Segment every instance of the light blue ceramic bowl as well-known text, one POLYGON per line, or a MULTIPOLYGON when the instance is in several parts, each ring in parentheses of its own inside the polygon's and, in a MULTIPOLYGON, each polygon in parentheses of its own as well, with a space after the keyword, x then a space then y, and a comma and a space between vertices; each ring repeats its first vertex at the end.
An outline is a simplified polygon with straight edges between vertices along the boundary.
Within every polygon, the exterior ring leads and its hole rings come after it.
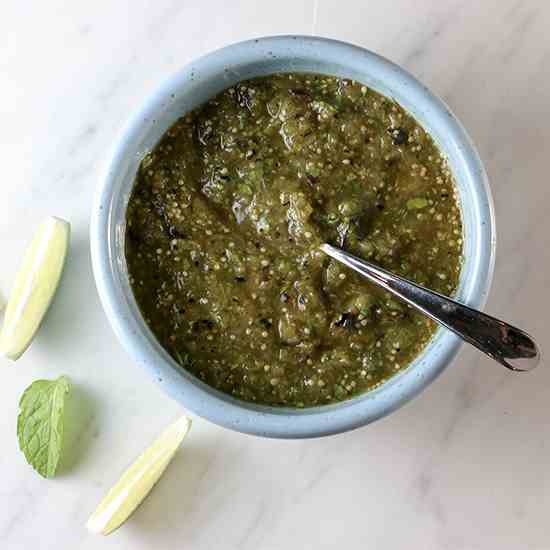
POLYGON ((181 368, 160 345, 146 325, 135 302, 129 284, 124 253, 125 213, 138 165, 146 152, 153 148, 165 131, 181 116, 223 90, 244 79, 277 72, 315 72, 354 79, 397 101, 415 117, 433 137, 447 157, 460 193, 464 226, 464 261, 457 298, 472 307, 482 308, 486 300, 492 276, 495 250, 495 230, 492 201, 485 171, 470 138, 446 105, 403 69, 376 54, 352 45, 322 38, 303 36, 281 36, 257 39, 232 45, 205 56, 184 68, 155 91, 135 114, 117 142, 97 191, 91 218, 91 249, 95 278, 103 306, 115 332, 130 355, 172 397, 191 411, 219 425, 246 433, 279 438, 306 438, 338 433, 365 425, 389 413, 408 401, 434 380, 452 360, 460 347, 460 340, 447 330, 440 329, 421 355, 406 369, 373 391, 343 403, 302 410, 269 407, 242 402, 211 388, 181 368))

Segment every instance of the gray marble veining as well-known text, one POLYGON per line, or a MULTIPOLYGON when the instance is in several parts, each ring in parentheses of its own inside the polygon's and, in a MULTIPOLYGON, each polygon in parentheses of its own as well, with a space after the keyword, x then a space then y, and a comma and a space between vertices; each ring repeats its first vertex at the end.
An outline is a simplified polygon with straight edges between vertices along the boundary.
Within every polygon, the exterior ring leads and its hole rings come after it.
POLYGON ((87 236, 91 197, 106 154, 131 111, 156 84, 190 59, 230 42, 267 34, 311 32, 361 44, 405 66, 448 102, 475 139, 492 181, 498 229, 497 264, 489 311, 529 330, 546 347, 550 278, 548 159, 550 155, 550 41, 550 4, 515 0, 362 2, 353 0, 258 3, 251 0, 186 2, 137 0, 82 2, 45 2, 6 2, 0 21, 0 147, 2 167, 0 211, 1 295, 7 296, 21 251, 40 219, 51 214, 67 217, 73 225, 73 241, 63 285, 43 327, 29 351, 15 366, 1 360, 0 467, 3 473, 0 491, 0 546, 1 550, 90 549, 244 549, 421 548, 427 550, 547 550, 550 546, 547 512, 550 507, 550 424, 547 419, 550 374, 544 364, 531 374, 519 377, 492 367, 487 360, 465 349, 452 367, 421 396, 389 417, 362 430, 321 440, 293 442, 263 440, 227 432, 197 419, 188 441, 148 499, 125 527, 103 541, 87 533, 83 524, 103 494, 134 457, 181 410, 131 364, 108 327, 97 298, 91 274, 87 236), (57 480, 38 479, 17 450, 15 423, 19 395, 32 380, 65 373, 82 392, 82 430, 67 440, 71 463, 57 480))

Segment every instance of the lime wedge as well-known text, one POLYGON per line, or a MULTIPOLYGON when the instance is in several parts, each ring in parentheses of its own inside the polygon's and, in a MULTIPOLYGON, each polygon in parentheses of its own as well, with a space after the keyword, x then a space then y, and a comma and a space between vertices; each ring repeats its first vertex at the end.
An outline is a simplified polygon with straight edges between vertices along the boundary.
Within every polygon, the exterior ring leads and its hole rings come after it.
POLYGON ((17 360, 29 346, 49 306, 57 288, 63 269, 68 247, 70 232, 70 223, 56 217, 50 217, 40 225, 25 255, 16 277, 13 289, 9 298, 4 318, 4 322, 0 336, 0 353, 13 360, 17 360))
POLYGON ((92 532, 107 535, 124 523, 144 499, 161 476, 173 457, 191 427, 191 419, 184 416, 169 426, 137 459, 123 474, 119 480, 107 494, 87 522, 87 528, 92 532))

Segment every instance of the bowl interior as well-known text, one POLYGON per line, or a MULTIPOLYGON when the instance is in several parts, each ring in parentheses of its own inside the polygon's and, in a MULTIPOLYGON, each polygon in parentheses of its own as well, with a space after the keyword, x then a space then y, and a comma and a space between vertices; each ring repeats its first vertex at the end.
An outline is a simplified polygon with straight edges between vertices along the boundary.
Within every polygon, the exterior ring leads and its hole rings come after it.
POLYGON ((159 344, 143 320, 129 285, 124 251, 125 213, 137 170, 144 155, 156 145, 166 130, 182 115, 228 87, 244 79, 280 72, 313 72, 354 79, 397 101, 429 132, 447 158, 459 191, 464 228, 464 261, 456 297, 459 301, 479 309, 485 304, 493 269, 495 240, 492 204, 485 172, 473 145, 462 127, 446 106, 410 75, 392 63, 372 53, 348 44, 313 37, 273 37, 236 44, 203 57, 178 73, 158 90, 128 124, 109 161, 105 175, 97 194, 92 216, 91 236, 94 273, 103 305, 116 333, 134 360, 147 369, 171 396, 196 413, 226 427, 249 433, 275 437, 311 437, 344 431, 370 422, 390 412, 414 396, 440 373, 458 351, 460 340, 449 331, 439 329, 421 355, 407 368, 374 390, 343 403, 302 410, 265 406, 242 402, 211 388, 182 369, 159 344))

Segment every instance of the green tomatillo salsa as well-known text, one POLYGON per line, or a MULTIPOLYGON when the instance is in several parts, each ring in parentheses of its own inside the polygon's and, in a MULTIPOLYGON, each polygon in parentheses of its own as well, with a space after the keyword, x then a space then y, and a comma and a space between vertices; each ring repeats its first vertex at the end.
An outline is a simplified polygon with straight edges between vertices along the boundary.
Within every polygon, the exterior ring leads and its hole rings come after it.
POLYGON ((435 332, 433 323, 325 255, 318 247, 326 241, 439 292, 451 295, 458 284, 462 250, 462 226, 457 192, 445 160, 424 129, 395 102, 354 81, 312 74, 278 74, 238 83, 180 119, 142 161, 127 212, 126 256, 132 288, 145 320, 164 347, 186 369, 210 385, 239 398, 264 404, 310 407, 344 400, 373 388, 412 362, 435 332))

